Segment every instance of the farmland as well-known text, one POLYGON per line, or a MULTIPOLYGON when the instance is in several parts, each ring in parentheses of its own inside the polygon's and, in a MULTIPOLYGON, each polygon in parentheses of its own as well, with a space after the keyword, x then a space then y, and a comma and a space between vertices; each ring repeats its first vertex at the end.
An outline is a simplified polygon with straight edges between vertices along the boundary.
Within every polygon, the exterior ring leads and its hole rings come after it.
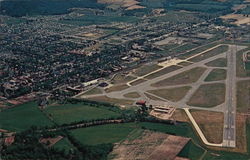
POLYGON ((72 135, 76 137, 81 143, 91 145, 95 145, 105 143, 113 143, 118 142, 125 139, 131 131, 132 131, 136 128, 136 124, 132 123, 127 123, 125 124, 114 124, 98 126, 91 127, 87 128, 77 129, 72 131, 72 135))
POLYGON ((109 109, 102 106, 91 106, 84 104, 66 104, 62 105, 53 105, 49 106, 46 110, 46 113, 51 116, 54 121, 59 124, 68 124, 73 122, 86 121, 102 119, 115 118, 119 117, 121 115, 120 114, 110 110, 109 109))
POLYGON ((32 126, 50 126, 54 124, 39 110, 38 105, 34 102, 28 102, 30 103, 23 104, 18 106, 14 108, 8 109, 1 112, 0 113, 0 128, 12 131, 20 131, 25 130, 31 127, 32 126))

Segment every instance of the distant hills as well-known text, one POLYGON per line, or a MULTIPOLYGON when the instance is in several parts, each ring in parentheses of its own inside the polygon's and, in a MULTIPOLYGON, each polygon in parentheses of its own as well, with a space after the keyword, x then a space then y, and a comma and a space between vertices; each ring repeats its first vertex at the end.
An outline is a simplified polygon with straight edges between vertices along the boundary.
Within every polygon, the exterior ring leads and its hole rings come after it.
POLYGON ((70 8, 76 8, 74 7, 85 8, 104 8, 105 4, 100 4, 95 0, 5 0, 1 2, 0 14, 2 14, 19 17, 21 16, 30 15, 48 15, 63 14, 68 13, 70 8))
POLYGON ((1 2, 0 10, 0 14, 4 14, 7 15, 21 17, 19 16, 32 15, 48 15, 63 14, 68 13, 70 8, 94 8, 103 9, 106 7, 112 9, 119 9, 124 8, 125 10, 146 8, 148 9, 153 8, 164 8, 168 10, 185 10, 190 11, 212 13, 210 14, 217 13, 222 14, 230 12, 233 5, 242 3, 245 0, 224 0, 226 1, 216 0, 127 0, 123 1, 119 0, 5 0, 1 2))

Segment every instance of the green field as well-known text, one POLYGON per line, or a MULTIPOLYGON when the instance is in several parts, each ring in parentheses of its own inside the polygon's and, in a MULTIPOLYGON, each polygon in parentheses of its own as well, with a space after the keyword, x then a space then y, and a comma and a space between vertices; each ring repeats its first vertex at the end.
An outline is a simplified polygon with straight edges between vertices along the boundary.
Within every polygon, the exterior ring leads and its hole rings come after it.
POLYGON ((152 90, 148 91, 148 92, 163 98, 171 101, 176 102, 182 99, 191 88, 190 86, 183 86, 185 87, 172 88, 166 89, 162 89, 152 90))
POLYGON ((237 51, 237 55, 236 62, 237 62, 236 69, 236 73, 237 77, 250 77, 250 71, 248 70, 246 70, 244 69, 244 65, 242 57, 243 53, 249 51, 250 49, 250 47, 247 48, 242 50, 238 52, 237 51))
POLYGON ((134 123, 125 123, 123 124, 111 124, 96 126, 85 128, 77 129, 72 131, 72 135, 77 139, 83 144, 92 145, 96 145, 106 143, 115 143, 125 139, 131 131, 132 131, 137 128, 137 125, 134 123))
POLYGON ((88 105, 80 104, 65 104, 63 105, 58 105, 50 106, 46 109, 46 113, 48 113, 48 115, 52 116, 56 123, 61 124, 67 124, 84 120, 95 120, 99 119, 116 118, 120 116, 120 114, 113 111, 111 111, 104 107, 93 107, 88 105))
POLYGON ((222 45, 220 46, 215 48, 211 50, 197 56, 188 60, 192 61, 190 62, 198 62, 206 59, 217 55, 220 54, 224 53, 224 52, 228 51, 229 48, 228 45, 222 45))
POLYGON ((141 68, 135 69, 137 70, 133 73, 138 76, 142 76, 154 71, 163 67, 156 65, 158 64, 153 64, 155 65, 146 65, 139 67, 141 68))
POLYGON ((234 153, 234 152, 218 151, 208 151, 205 156, 204 159, 205 160, 249 160, 250 156, 246 154, 234 153))
POLYGON ((214 81, 225 80, 227 76, 227 71, 224 69, 213 69, 208 75, 205 79, 205 81, 214 81))
POLYGON ((70 142, 67 138, 63 138, 63 139, 56 143, 53 147, 54 148, 61 150, 65 150, 66 153, 69 153, 71 149, 74 149, 75 148, 70 142))
POLYGON ((34 125, 35 126, 49 126, 54 124, 39 110, 39 109, 36 103, 34 102, 31 102, 17 106, 14 108, 8 109, 1 112, 0 113, 0 128, 12 131, 22 131, 27 129, 34 125))
POLYGON ((155 78, 163 75, 174 71, 179 69, 183 67, 172 65, 174 66, 170 66, 165 68, 161 70, 148 75, 145 77, 143 78, 150 79, 154 79, 155 78))
POLYGON ((215 83, 211 84, 205 84, 200 86, 197 91, 193 94, 191 98, 187 104, 192 106, 203 107, 214 107, 221 104, 225 101, 225 84, 221 83, 215 83))
POLYGON ((227 65, 227 59, 225 58, 219 58, 213 61, 211 61, 205 64, 208 66, 215 67, 226 67, 227 65))
POLYGON ((128 82, 135 79, 137 77, 128 76, 123 74, 119 74, 119 73, 115 75, 111 82, 113 84, 119 84, 128 82))
POLYGON ((137 98, 141 97, 139 93, 135 92, 132 92, 122 95, 127 98, 137 98))
POLYGON ((85 16, 86 15, 78 17, 72 19, 68 19, 60 20, 59 23, 75 25, 80 26, 91 25, 96 24, 94 25, 100 24, 98 25, 105 24, 113 22, 124 22, 131 23, 139 21, 140 20, 136 17, 132 16, 105 16, 97 15, 85 16))
POLYGON ((212 44, 205 45, 192 50, 193 51, 190 51, 186 53, 179 56, 180 59, 185 59, 195 55, 199 53, 215 46, 219 44, 217 43, 210 43, 212 44))
POLYGON ((178 155, 178 156, 183 157, 184 157, 197 160, 201 158, 205 151, 204 149, 199 146, 196 145, 192 142, 194 141, 189 141, 188 143, 178 155))
POLYGON ((130 85, 135 86, 147 81, 148 80, 142 79, 138 79, 138 80, 131 82, 130 85))
POLYGON ((246 128, 247 142, 247 148, 249 155, 250 153, 250 118, 247 119, 246 128))
POLYGON ((187 123, 181 123, 177 125, 172 125, 160 123, 144 122, 140 122, 142 123, 138 123, 140 127, 142 127, 144 129, 149 129, 149 130, 161 132, 178 136, 188 137, 192 138, 196 141, 198 142, 199 141, 198 137, 194 134, 192 127, 187 123))
POLYGON ((237 95, 236 93, 237 99, 237 111, 240 112, 244 113, 247 112, 250 107, 250 80, 248 81, 241 81, 237 82, 237 95))
POLYGON ((151 85, 154 87, 159 87, 173 85, 187 84, 196 82, 205 71, 206 69, 207 68, 197 67, 180 73, 176 75, 171 77, 155 83, 151 85))
POLYGON ((96 87, 94 88, 89 90, 82 95, 89 95, 102 94, 102 90, 96 87))

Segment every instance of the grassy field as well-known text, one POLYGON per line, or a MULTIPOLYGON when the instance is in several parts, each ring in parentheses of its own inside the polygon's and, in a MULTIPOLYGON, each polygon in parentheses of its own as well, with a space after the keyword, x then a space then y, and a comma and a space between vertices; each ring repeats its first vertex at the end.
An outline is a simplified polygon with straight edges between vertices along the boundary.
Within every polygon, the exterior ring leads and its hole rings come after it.
POLYGON ((196 122, 199 126, 207 139, 210 143, 222 143, 223 133, 223 128, 224 116, 222 112, 200 111, 202 110, 191 110, 191 113, 194 118, 196 122))
POLYGON ((174 71, 178 69, 183 68, 179 66, 172 66, 165 68, 159 71, 146 76, 146 77, 143 78, 150 79, 154 79, 155 78, 163 75, 174 71))
POLYGON ((118 74, 112 79, 111 83, 113 84, 117 84, 126 83, 130 81, 135 79, 135 77, 125 75, 119 74, 118 74))
POLYGON ((180 65, 184 67, 184 66, 188 66, 194 63, 187 62, 183 61, 185 62, 181 62, 177 64, 180 65))
POLYGON ((162 89, 152 90, 148 91, 148 92, 163 98, 171 101, 176 102, 182 99, 191 88, 192 87, 186 86, 184 87, 173 88, 167 89, 162 89))
POLYGON ((137 128, 138 128, 136 124, 134 123, 126 123, 122 124, 110 124, 98 126, 91 127, 78 129, 72 131, 72 135, 82 143, 84 144, 91 145, 95 145, 105 143, 115 143, 125 139, 129 134, 132 131, 137 128))
POLYGON ((250 155, 250 118, 247 119, 246 128, 247 142, 247 150, 250 155))
POLYGON ((204 149, 199 146, 195 145, 192 141, 189 141, 188 143, 178 155, 178 156, 183 157, 189 158, 195 160, 197 160, 201 158, 205 151, 204 149))
POLYGON ((56 143, 53 147, 54 148, 61 150, 65 150, 66 153, 69 153, 71 149, 74 149, 75 148, 70 142, 67 138, 63 138, 63 139, 56 143))
POLYGON ((146 65, 139 67, 141 68, 135 69, 137 70, 133 73, 138 76, 142 76, 154 71, 163 67, 156 65, 158 64, 153 64, 155 65, 146 65))
POLYGON ((65 19, 58 21, 59 23, 75 25, 80 26, 91 25, 96 24, 94 25, 100 24, 98 25, 114 22, 122 22, 133 23, 139 20, 137 17, 131 16, 111 16, 113 15, 105 16, 97 15, 85 16, 86 15, 78 17, 72 19, 66 20, 65 19))
MULTIPOLYGON (((243 154, 221 151, 215 151, 210 149, 204 148, 200 146, 200 141, 196 134, 194 133, 193 129, 189 123, 179 123, 176 125, 171 125, 160 123, 142 122, 137 123, 133 123, 113 124, 104 125, 85 128, 80 129, 76 129, 71 132, 73 136, 81 142, 81 143, 89 145, 96 145, 104 143, 116 143, 122 141, 126 139, 130 140, 134 140, 140 136, 144 129, 147 129, 152 131, 161 132, 178 136, 182 136, 192 138, 192 141, 185 146, 178 156, 186 157, 193 160, 197 160, 201 158, 204 153, 205 155, 204 159, 210 160, 211 159, 216 159, 220 160, 225 159, 235 160, 237 157, 241 160, 247 160, 248 156, 243 154), (206 149, 208 151, 205 153, 206 149)), ((250 122, 248 127, 247 133, 250 133, 250 122)), ((247 140, 250 142, 250 139, 247 140)))
POLYGON ((147 80, 144 79, 139 79, 131 83, 129 84, 133 86, 134 86, 144 82, 147 80))
POLYGON ((221 83, 216 83, 212 84, 209 84, 201 85, 198 89, 192 96, 188 103, 187 104, 192 106, 203 107, 214 107, 221 104, 225 101, 225 84, 221 83))
POLYGON ((146 93, 144 93, 147 98, 158 101, 164 101, 152 95, 145 92, 146 93))
POLYGON ((215 46, 219 44, 217 43, 210 43, 212 44, 205 45, 197 48, 193 50, 179 56, 180 59, 185 59, 195 55, 199 53, 215 46))
POLYGON ((131 92, 126 94, 125 93, 124 97, 129 98, 137 98, 141 97, 140 94, 139 94, 136 92, 131 92))
POLYGON ((174 112, 171 118, 172 118, 177 121, 184 122, 189 122, 189 119, 184 110, 180 109, 177 108, 174 112))
POLYGON ((245 154, 241 154, 232 152, 218 151, 210 151, 205 155, 204 160, 249 160, 249 156, 245 154))
POLYGON ((248 81, 239 81, 237 84, 237 95, 236 93, 237 99, 237 111, 245 113, 246 112, 247 112, 250 107, 250 80, 248 81))
POLYGON ((214 56, 225 52, 228 51, 228 47, 229 49, 228 45, 222 45, 220 46, 215 48, 200 55, 190 59, 190 61, 194 62, 198 62, 214 56))
POLYGON ((0 113, 0 128, 12 131, 21 131, 30 128, 32 125, 37 126, 49 126, 54 124, 39 110, 39 109, 36 103, 34 102, 31 102, 17 106, 14 108, 8 109, 1 112, 0 113))
POLYGON ((89 90, 82 95, 89 95, 102 94, 102 90, 98 88, 95 87, 95 88, 89 90))
POLYGON ((121 85, 115 85, 110 87, 106 89, 105 88, 105 92, 109 93, 112 92, 119 91, 129 88, 129 86, 125 84, 121 85))
POLYGON ((237 62, 236 69, 237 72, 236 73, 237 77, 250 77, 250 71, 248 71, 244 69, 244 65, 242 57, 243 53, 249 50, 250 50, 249 46, 248 48, 242 50, 238 52, 237 51, 237 55, 236 62, 237 62))
POLYGON ((160 87, 165 86, 172 85, 187 84, 196 82, 205 71, 206 69, 201 67, 198 67, 191 69, 183 72, 174 76, 161 81, 157 82, 151 85, 154 87, 160 87))
POLYGON ((99 96, 95 97, 92 97, 87 99, 101 102, 105 102, 113 104, 124 105, 132 105, 133 103, 133 101, 131 100, 126 99, 122 99, 110 98, 106 96, 99 96))
POLYGON ((67 124, 84 120, 93 120, 100 119, 115 118, 120 116, 120 114, 115 112, 111 111, 104 107, 94 107, 82 104, 63 104, 65 105, 60 105, 50 106, 46 109, 46 113, 52 117, 55 121, 56 123, 61 124, 67 124))
POLYGON ((227 71, 224 69, 213 69, 205 79, 205 81, 214 81, 225 80, 227 76, 227 71))
POLYGON ((172 125, 160 123, 142 122, 138 125, 144 129, 146 129, 154 131, 161 132, 178 136, 188 137, 193 139, 196 143, 200 142, 198 137, 197 137, 193 131, 192 127, 188 124, 190 123, 179 123, 176 125, 172 125))
POLYGON ((205 64, 208 66, 215 67, 227 67, 227 59, 225 58, 218 58, 218 59, 211 61, 205 64))

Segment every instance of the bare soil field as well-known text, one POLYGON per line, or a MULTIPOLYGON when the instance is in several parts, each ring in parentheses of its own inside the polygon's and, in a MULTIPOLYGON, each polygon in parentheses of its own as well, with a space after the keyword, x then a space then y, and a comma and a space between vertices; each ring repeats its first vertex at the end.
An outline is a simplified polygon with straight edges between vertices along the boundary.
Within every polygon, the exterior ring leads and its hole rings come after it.
POLYGON ((228 20, 232 19, 236 21, 230 23, 238 25, 246 24, 250 25, 250 17, 247 17, 242 14, 229 14, 227 15, 219 17, 225 20, 228 20))
POLYGON ((188 117, 184 111, 185 110, 180 109, 176 109, 171 118, 174 120, 184 122, 189 122, 189 118, 188 117))
POLYGON ((115 5, 125 8, 127 9, 125 10, 133 10, 135 9, 146 8, 143 6, 138 5, 141 3, 136 0, 98 0, 98 3, 106 4, 115 5))
POLYGON ((54 145, 62 139, 64 138, 61 136, 57 136, 59 137, 51 138, 42 138, 38 141, 41 143, 47 145, 48 143, 48 147, 52 147, 54 145))
POLYGON ((224 117, 223 113, 219 112, 204 111, 198 110, 191 110, 191 113, 197 123, 201 129, 207 139, 210 143, 222 143, 223 133, 223 127, 224 117))
POLYGON ((131 141, 130 140, 126 140, 120 144, 117 144, 110 155, 111 158, 115 160, 130 160, 134 159, 141 160, 150 159, 165 160, 167 154, 168 159, 174 159, 177 155, 183 148, 188 142, 191 139, 182 137, 169 135, 167 134, 155 132, 148 131, 144 131, 144 132, 141 137, 131 141))

